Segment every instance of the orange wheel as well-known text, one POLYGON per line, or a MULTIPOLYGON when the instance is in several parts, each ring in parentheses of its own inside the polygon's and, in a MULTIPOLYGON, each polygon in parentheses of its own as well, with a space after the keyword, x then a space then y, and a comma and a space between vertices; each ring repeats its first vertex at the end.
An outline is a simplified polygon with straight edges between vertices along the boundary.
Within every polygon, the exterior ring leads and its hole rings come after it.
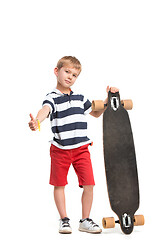
POLYGON ((128 99, 130 100, 122 100, 121 103, 126 110, 131 110, 133 108, 133 104, 132 100, 128 99))
POLYGON ((135 215, 134 218, 134 226, 139 226, 144 225, 145 221, 144 216, 142 215, 135 215))
POLYGON ((104 108, 104 102, 101 100, 96 100, 92 101, 92 110, 95 111, 103 110, 104 108))
POLYGON ((102 221, 103 228, 114 228, 115 226, 115 221, 114 217, 110 217, 106 218, 103 218, 102 221))

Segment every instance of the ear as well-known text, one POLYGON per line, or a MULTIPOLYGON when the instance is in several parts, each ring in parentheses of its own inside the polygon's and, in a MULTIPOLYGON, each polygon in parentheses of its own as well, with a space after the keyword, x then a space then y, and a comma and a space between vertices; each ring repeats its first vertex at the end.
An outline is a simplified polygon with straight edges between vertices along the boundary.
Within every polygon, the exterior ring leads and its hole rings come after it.
POLYGON ((58 67, 54 68, 54 73, 58 78, 58 68, 56 68, 58 67))

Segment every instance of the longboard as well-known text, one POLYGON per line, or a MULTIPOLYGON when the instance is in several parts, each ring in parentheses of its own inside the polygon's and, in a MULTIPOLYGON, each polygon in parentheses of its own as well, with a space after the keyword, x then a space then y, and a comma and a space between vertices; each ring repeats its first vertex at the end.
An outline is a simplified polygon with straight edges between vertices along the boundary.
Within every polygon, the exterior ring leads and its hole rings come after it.
POLYGON ((133 231, 134 225, 144 225, 144 219, 143 215, 134 215, 139 207, 139 187, 137 166, 136 159, 135 149, 132 131, 129 117, 128 113, 122 104, 119 93, 114 93, 108 92, 108 100, 107 107, 103 115, 103 138, 104 158, 107 186, 110 204, 112 209, 116 214, 118 216, 118 220, 116 221, 112 218, 103 218, 102 222, 104 228, 114 227, 115 223, 119 223, 124 234, 129 234, 133 231))

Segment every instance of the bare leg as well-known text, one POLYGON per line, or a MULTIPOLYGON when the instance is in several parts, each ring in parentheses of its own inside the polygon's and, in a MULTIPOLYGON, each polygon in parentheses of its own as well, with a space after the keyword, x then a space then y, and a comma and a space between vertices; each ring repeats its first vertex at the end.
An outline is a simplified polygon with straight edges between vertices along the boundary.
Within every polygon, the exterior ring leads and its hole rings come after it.
POLYGON ((91 185, 85 185, 87 186, 83 186, 84 191, 83 189, 82 200, 82 219, 89 218, 90 213, 92 205, 93 199, 93 186, 91 185))
POLYGON ((60 218, 63 219, 65 217, 67 217, 66 209, 65 198, 65 193, 64 191, 65 187, 61 186, 59 187, 54 187, 54 198, 58 211, 60 215, 60 218))

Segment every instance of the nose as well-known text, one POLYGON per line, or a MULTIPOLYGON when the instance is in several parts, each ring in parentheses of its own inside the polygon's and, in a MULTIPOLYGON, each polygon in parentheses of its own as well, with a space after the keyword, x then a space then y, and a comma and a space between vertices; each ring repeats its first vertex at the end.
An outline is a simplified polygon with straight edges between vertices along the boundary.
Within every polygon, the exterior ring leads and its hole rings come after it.
POLYGON ((70 73, 68 77, 70 78, 68 79, 72 79, 72 74, 70 73))

